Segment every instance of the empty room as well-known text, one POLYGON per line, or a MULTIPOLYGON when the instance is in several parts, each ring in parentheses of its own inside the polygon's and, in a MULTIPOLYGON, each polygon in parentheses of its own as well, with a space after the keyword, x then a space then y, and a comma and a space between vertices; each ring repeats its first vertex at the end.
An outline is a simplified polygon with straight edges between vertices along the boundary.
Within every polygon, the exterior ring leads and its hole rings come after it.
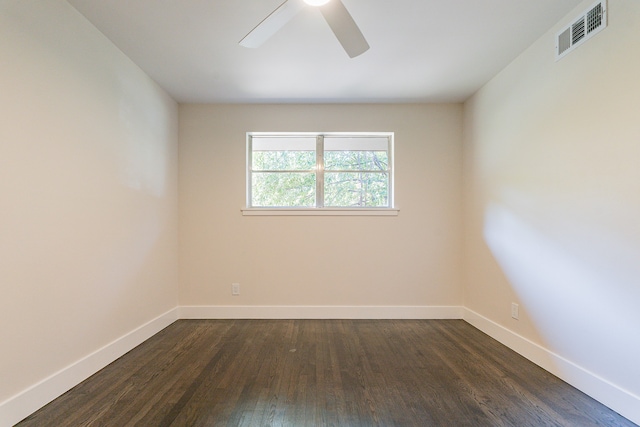
POLYGON ((0 426, 371 426, 632 426, 640 424, 640 4, 639 0, 394 0, 0 0, 0 426))

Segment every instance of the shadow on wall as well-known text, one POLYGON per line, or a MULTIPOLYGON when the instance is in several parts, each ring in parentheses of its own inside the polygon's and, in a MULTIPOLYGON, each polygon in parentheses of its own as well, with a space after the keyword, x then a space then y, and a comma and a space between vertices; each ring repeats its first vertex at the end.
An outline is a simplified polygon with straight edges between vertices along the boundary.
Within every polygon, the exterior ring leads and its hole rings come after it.
POLYGON ((628 371, 640 358, 640 341, 637 336, 640 325, 640 311, 636 308, 640 297, 640 253, 629 237, 605 229, 578 209, 568 216, 566 207, 548 200, 543 203, 525 199, 521 193, 503 193, 500 202, 494 201, 486 206, 484 221, 484 237, 488 246, 513 288, 547 348, 587 370, 637 394, 640 381, 640 370, 628 371))

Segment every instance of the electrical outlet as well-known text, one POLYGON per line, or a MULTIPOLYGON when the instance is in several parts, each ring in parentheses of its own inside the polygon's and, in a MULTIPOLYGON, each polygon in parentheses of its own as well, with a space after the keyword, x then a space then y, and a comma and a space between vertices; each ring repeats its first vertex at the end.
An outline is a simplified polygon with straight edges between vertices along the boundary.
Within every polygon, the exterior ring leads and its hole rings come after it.
POLYGON ((511 306, 511 317, 514 319, 518 320, 519 318, 519 305, 516 303, 512 303, 511 306))
POLYGON ((238 283, 233 283, 232 286, 232 295, 235 296, 239 296, 240 294, 240 284, 238 283))

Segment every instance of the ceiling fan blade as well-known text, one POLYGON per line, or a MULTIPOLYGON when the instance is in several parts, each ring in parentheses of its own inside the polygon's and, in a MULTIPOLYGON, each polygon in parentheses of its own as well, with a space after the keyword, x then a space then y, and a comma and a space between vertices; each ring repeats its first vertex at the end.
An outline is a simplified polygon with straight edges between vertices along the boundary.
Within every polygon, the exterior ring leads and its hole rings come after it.
POLYGON ((351 59, 363 53, 369 49, 369 45, 355 22, 341 0, 333 0, 323 6, 319 7, 322 14, 346 52, 351 59))
POLYGON ((302 0, 286 0, 276 9, 261 22, 242 39, 239 44, 245 47, 256 48, 260 46, 281 28, 306 6, 302 0))

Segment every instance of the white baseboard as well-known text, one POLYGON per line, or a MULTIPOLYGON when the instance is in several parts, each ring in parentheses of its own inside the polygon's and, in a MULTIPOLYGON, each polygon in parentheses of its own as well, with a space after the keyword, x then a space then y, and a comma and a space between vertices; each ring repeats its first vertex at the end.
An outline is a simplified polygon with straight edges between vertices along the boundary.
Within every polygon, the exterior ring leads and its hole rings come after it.
POLYGON ((640 425, 640 398, 632 393, 617 386, 574 363, 525 338, 481 315, 464 307, 463 319, 470 324, 559 378, 600 402, 635 423, 640 425))
POLYGON ((0 426, 12 426, 86 379, 163 329, 178 319, 178 309, 174 308, 99 349, 69 366, 59 371, 0 404, 0 426))
POLYGON ((180 306, 179 311, 180 319, 463 319, 463 307, 459 306, 180 306))

